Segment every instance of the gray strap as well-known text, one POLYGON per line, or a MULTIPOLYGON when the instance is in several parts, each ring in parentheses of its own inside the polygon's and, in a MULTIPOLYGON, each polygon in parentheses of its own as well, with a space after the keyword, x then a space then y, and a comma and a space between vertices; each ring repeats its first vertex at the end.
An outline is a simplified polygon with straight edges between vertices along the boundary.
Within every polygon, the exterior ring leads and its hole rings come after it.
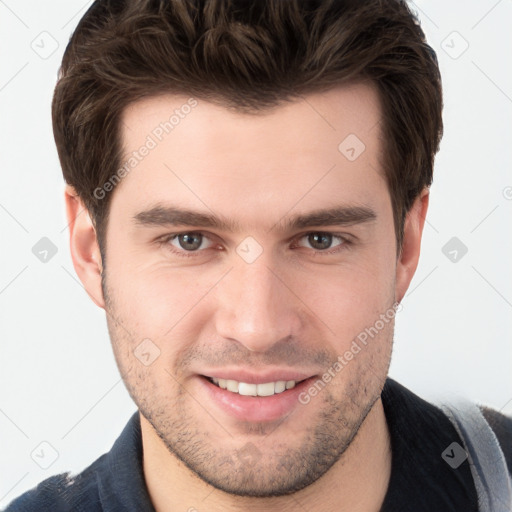
POLYGON ((457 400, 437 404, 447 416, 453 424, 464 444, 478 496, 479 512, 512 512, 512 480, 507 468, 505 458, 495 434, 483 416, 478 406, 470 401, 458 398, 457 400))

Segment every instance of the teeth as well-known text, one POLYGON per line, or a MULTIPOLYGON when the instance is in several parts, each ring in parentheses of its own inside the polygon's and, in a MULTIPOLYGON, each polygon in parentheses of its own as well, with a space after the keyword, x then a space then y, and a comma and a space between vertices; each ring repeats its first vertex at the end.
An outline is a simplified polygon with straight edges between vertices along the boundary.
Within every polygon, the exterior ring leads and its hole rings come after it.
POLYGON ((271 396, 285 391, 295 387, 296 381, 291 380, 289 381, 280 381, 257 384, 250 384, 233 380, 223 379, 213 377, 211 380, 222 389, 245 396, 271 396))
POLYGON ((238 392, 240 395, 249 396, 257 396, 257 387, 259 387, 255 384, 251 384, 240 382, 238 385, 238 392))
POLYGON ((232 392, 237 393, 239 392, 239 384, 237 381, 231 380, 227 380, 226 383, 226 389, 232 392))
POLYGON ((286 382, 284 381, 277 381, 275 384, 275 393, 279 393, 283 392, 286 388, 286 382))
POLYGON ((257 385, 257 395, 260 396, 271 396, 274 394, 275 390, 275 383, 271 382, 267 383, 257 385))

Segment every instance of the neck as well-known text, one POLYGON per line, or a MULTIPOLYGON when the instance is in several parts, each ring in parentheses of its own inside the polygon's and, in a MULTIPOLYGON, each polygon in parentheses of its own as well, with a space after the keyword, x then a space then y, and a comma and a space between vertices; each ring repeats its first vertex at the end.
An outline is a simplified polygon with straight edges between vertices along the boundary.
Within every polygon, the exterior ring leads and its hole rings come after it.
POLYGON ((260 511, 270 512, 303 509, 312 512, 379 512, 385 497, 391 473, 391 450, 389 433, 382 403, 379 397, 363 422, 357 434, 341 458, 318 480, 306 488, 291 495, 271 498, 250 498, 231 495, 216 489, 203 481, 192 472, 170 452, 144 417, 140 414, 144 455, 143 465, 146 482, 153 505, 157 512, 169 512, 173 510, 186 510, 192 512, 201 512, 207 510, 211 512, 260 511))

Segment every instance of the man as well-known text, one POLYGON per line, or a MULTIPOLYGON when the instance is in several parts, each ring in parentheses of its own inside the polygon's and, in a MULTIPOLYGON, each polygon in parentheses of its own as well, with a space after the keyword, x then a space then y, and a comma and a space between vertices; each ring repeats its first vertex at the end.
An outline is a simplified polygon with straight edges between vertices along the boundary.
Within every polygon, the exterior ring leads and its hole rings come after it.
POLYGON ((78 475, 55 475, 13 502, 7 510, 289 511, 488 510, 497 492, 504 511, 510 469, 512 419, 486 408, 481 430, 493 443, 493 473, 474 476, 480 465, 468 421, 458 426, 449 412, 428 403, 387 377, 392 349, 394 316, 417 267, 434 161, 442 132, 442 87, 435 55, 406 4, 395 0, 358 2, 342 1, 116 1, 96 1, 79 24, 66 50, 53 102, 54 132, 65 179, 72 257, 78 275, 92 300, 105 310, 113 349, 123 380, 138 409, 111 450, 78 475))

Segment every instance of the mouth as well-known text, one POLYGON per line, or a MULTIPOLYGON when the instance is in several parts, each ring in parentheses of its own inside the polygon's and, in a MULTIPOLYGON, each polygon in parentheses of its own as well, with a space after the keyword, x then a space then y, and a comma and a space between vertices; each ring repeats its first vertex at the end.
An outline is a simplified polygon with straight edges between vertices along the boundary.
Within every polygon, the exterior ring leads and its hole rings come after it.
MULTIPOLYGON (((204 393, 205 401, 230 417, 243 422, 269 422, 283 419, 302 404, 300 397, 317 378, 313 373, 285 368, 264 369, 257 372, 239 368, 224 368, 196 374, 200 385, 197 392, 204 393)), ((309 414, 310 408, 301 408, 297 414, 309 414)))
POLYGON ((207 380, 216 386, 229 392, 243 396, 263 397, 267 397, 282 393, 286 391, 294 388, 299 384, 309 379, 295 380, 284 380, 272 381, 264 383, 250 383, 242 382, 230 379, 226 379, 204 376, 207 380))

